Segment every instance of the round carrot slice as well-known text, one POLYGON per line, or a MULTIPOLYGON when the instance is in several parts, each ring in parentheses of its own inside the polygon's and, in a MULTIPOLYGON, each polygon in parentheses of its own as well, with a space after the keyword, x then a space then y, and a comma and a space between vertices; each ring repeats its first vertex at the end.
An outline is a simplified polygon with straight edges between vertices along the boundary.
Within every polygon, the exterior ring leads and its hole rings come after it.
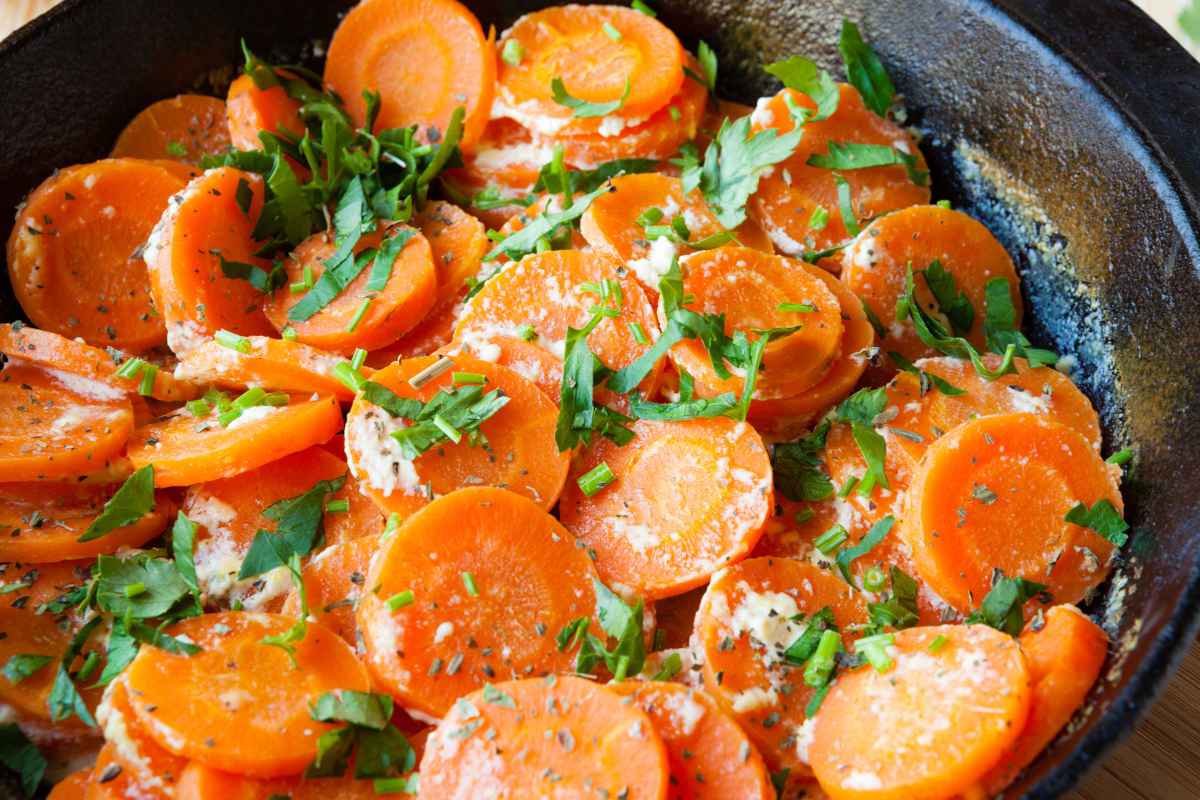
POLYGON ((462 310, 466 292, 461 292, 454 302, 446 304, 442 309, 433 311, 412 329, 391 344, 370 352, 365 363, 372 368, 382 368, 398 360, 433 354, 452 340, 454 327, 462 310))
MULTIPOLYGON (((686 307, 699 313, 725 314, 726 332, 742 331, 752 340, 759 335, 754 330, 799 326, 799 330, 771 341, 766 347, 755 391, 755 398, 776 399, 801 393, 820 382, 837 358, 844 329, 841 306, 837 296, 819 275, 817 267, 743 247, 722 247, 684 257, 684 292, 693 299, 686 307)), ((713 369, 708 351, 698 339, 686 339, 671 349, 671 357, 677 368, 689 371, 706 394, 742 393, 744 380, 736 373, 722 379, 713 369)))
POLYGON ((377 127, 383 129, 419 125, 419 135, 431 144, 440 140, 456 107, 466 108, 461 146, 467 152, 479 139, 491 112, 496 73, 496 55, 491 37, 485 38, 479 21, 469 9, 454 0, 364 0, 345 15, 334 34, 328 50, 324 76, 326 84, 342 97, 351 116, 361 126, 366 114, 365 90, 378 91, 382 101, 377 127))
MULTIPOLYGON (((883 352, 898 352, 909 360, 937 354, 919 339, 910 320, 897 324, 895 303, 904 293, 906 273, 910 265, 914 271, 915 296, 921 306, 935 316, 945 317, 923 274, 916 274, 936 262, 953 277, 956 291, 966 296, 973 310, 973 319, 968 330, 947 325, 952 334, 964 336, 978 348, 984 347, 985 287, 990 280, 1001 277, 1008 282, 1018 328, 1022 311, 1018 277, 1009 255, 985 226, 964 213, 934 205, 906 208, 886 215, 866 226, 843 253, 842 279, 866 303, 888 332, 879 343, 883 352)), ((967 321, 959 316, 959 324, 967 321)))
POLYGON ((147 270, 141 259, 141 249, 172 196, 186 185, 175 169, 159 162, 130 159, 108 159, 59 171, 42 183, 27 199, 19 214, 8 241, 7 257, 12 288, 28 318, 39 327, 71 338, 80 337, 92 345, 121 347, 136 352, 164 343, 165 328, 148 291, 147 270))
POLYGON ((769 455, 751 426, 720 417, 673 422, 637 421, 632 427, 634 440, 621 447, 600 437, 575 462, 559 511, 563 524, 597 554, 596 568, 606 583, 627 587, 630 592, 653 599, 679 594, 705 583, 717 569, 750 553, 771 510, 771 473, 769 455), (578 485, 578 478, 604 462, 616 478, 612 484, 589 497, 578 485))
MULTIPOLYGON (((334 504, 333 508, 328 508, 324 520, 325 541, 327 545, 335 545, 360 539, 377 537, 383 533, 387 523, 387 519, 372 499, 364 492, 355 476, 349 472, 347 468, 344 472, 346 480, 342 488, 330 496, 329 502, 334 504), (342 500, 346 505, 346 511, 338 510, 341 505, 342 500)), ((341 460, 345 452, 343 442, 336 452, 341 460)))
POLYGON ((490 247, 483 223, 453 204, 441 201, 431 201, 414 219, 414 224, 426 238, 431 248, 437 287, 434 309, 441 308, 452 303, 465 287, 468 279, 476 275, 479 270, 482 258, 490 247))
POLYGON ((136 468, 154 463, 156 486, 183 486, 238 475, 315 444, 320 444, 335 434, 342 424, 341 412, 335 398, 329 397, 315 400, 295 402, 283 407, 261 406, 250 409, 224 427, 219 422, 219 411, 215 408, 206 416, 199 419, 184 409, 136 430, 131 438, 128 456, 136 468))
POLYGON ((814 558, 814 540, 839 522, 839 506, 831 500, 815 501, 792 501, 776 493, 774 515, 767 521, 762 535, 752 554, 754 557, 773 556, 792 558, 808 561, 814 558))
MULTIPOLYGON (((315 392, 349 402, 355 394, 333 375, 333 368, 346 359, 299 342, 260 336, 244 337, 241 350, 230 348, 212 339, 206 340, 184 353, 175 372, 175 377, 190 382, 236 388, 258 386, 269 390, 291 392, 315 392)), ((371 369, 364 367, 360 372, 369 376, 371 369)))
POLYGON ((698 129, 696 139, 696 145, 700 153, 704 153, 709 145, 718 133, 723 122, 727 119, 732 122, 743 117, 749 116, 755 111, 754 107, 736 102, 718 98, 715 103, 709 103, 698 129))
POLYGON ((702 656, 704 688, 738 721, 760 751, 771 772, 786 768, 798 775, 810 775, 804 750, 808 741, 805 710, 814 690, 803 682, 803 670, 787 663, 783 654, 807 627, 801 619, 829 607, 844 638, 849 625, 867 622, 867 609, 861 595, 839 578, 811 564, 784 558, 757 558, 745 560, 718 574, 710 584, 696 618, 695 640, 702 656))
POLYGON ((555 102, 551 82, 559 78, 569 96, 591 103, 623 102, 611 116, 640 122, 668 104, 683 82, 684 51, 675 34, 655 18, 622 6, 564 6, 549 7, 522 17, 500 37, 498 48, 518 49, 523 55, 515 65, 506 61, 499 66, 496 116, 509 116, 537 133, 553 134, 572 122, 573 109, 555 102), (606 26, 620 34, 615 38, 606 32, 606 26))
POLYGON ((85 800, 88 786, 92 779, 92 770, 90 766, 71 773, 57 782, 51 789, 46 800, 85 800))
MULTIPOLYGON (((704 588, 698 588, 686 593, 654 602, 655 637, 661 647, 671 649, 688 647, 691 637, 697 612, 704 593, 704 588)), ((655 671, 650 671, 651 676, 655 671)))
POLYGON ((668 755, 672 796, 694 800, 742 797, 746 800, 774 800, 775 793, 761 757, 739 725, 721 710, 705 692, 674 683, 634 681, 624 681, 611 687, 617 694, 633 698, 634 703, 650 717, 655 730, 663 740, 668 755))
POLYGON ((648 715, 626 699, 593 682, 569 675, 544 679, 512 680, 468 695, 455 706, 429 737, 420 767, 422 791, 438 797, 469 797, 501 787, 533 797, 568 796, 626 797, 632 800, 666 800, 670 770, 667 752, 648 715))
MULTIPOLYGON (((358 643, 355 609, 364 589, 371 559, 379 548, 377 537, 362 537, 327 547, 318 553, 305 564, 302 575, 311 616, 341 637, 353 647, 358 643)), ((285 615, 298 616, 302 608, 299 593, 293 590, 288 596, 281 610, 285 615)))
MULTIPOLYGON (((829 153, 830 142, 884 145, 915 156, 914 169, 923 170, 927 167, 914 139, 903 128, 867 109, 857 89, 847 84, 839 84, 840 99, 837 111, 826 120, 805 123, 800 143, 789 158, 777 164, 771 174, 763 177, 750 201, 751 213, 760 221, 781 253, 797 257, 806 251, 820 251, 842 244, 850 236, 839 208, 838 191, 834 170, 808 165, 809 157, 829 153), (827 222, 814 225, 814 213, 827 222)), ((930 188, 914 183, 902 166, 887 166, 838 172, 849 185, 852 209, 856 220, 862 221, 893 210, 930 202, 930 188)), ((786 88, 777 95, 761 100, 752 117, 752 133, 772 128, 783 135, 792 131, 795 125, 787 103, 815 110, 815 104, 805 95, 786 88)), ((834 268, 837 259, 825 259, 834 268)))
POLYGON ((105 386, 105 393, 89 391, 91 382, 62 382, 43 370, 34 367, 9 364, 0 373, 0 413, 8 422, 0 436, 0 481, 25 481, 77 476, 103 469, 120 455, 133 428, 133 413, 128 399, 105 386))
POLYGON ((554 636, 570 622, 594 614, 594 571, 590 559, 558 521, 530 500, 502 489, 474 488, 457 491, 437 500, 404 521, 396 532, 382 544, 367 577, 368 590, 358 599, 357 620, 366 646, 366 661, 375 681, 411 712, 442 718, 460 696, 478 688, 490 678, 571 671, 575 654, 560 652, 554 636))
POLYGON ((225 106, 227 114, 229 137, 234 147, 240 150, 257 150, 262 148, 259 132, 279 133, 289 138, 300 139, 306 131, 306 127, 299 115, 300 103, 291 97, 282 84, 260 89, 249 75, 242 74, 230 85, 225 106))
MULTIPOLYGON (((465 340, 453 343, 439 351, 453 357, 462 353, 509 368, 536 385, 555 405, 559 404, 561 395, 562 363, 556 356, 536 343, 509 336, 489 336, 474 333, 465 340)), ((616 401, 616 397, 610 392, 602 388, 596 392, 599 399, 616 401)))
POLYGON ((916 797, 955 797, 967 789, 989 769, 1016 738, 1028 714, 1031 696, 1029 671, 1014 639, 985 625, 916 627, 893 634, 894 646, 886 648, 893 665, 882 671, 868 665, 839 677, 820 709, 809 752, 813 769, 823 789, 835 800, 905 800, 916 797), (938 639, 942 640, 932 653, 929 647, 938 639))
POLYGON ((395 258, 384 288, 377 292, 367 292, 374 266, 368 265, 331 301, 306 320, 289 320, 289 313, 308 293, 291 291, 291 284, 302 284, 307 276, 318 281, 337 247, 326 231, 314 234, 300 244, 285 263, 289 281, 266 300, 264 311, 278 332, 290 327, 299 341, 328 351, 349 354, 357 348, 371 350, 389 345, 417 325, 432 308, 436 300, 437 280, 431 247, 424 236, 402 225, 393 225, 382 235, 378 233, 363 237, 355 248, 356 253, 379 246, 383 237, 412 234, 395 258))
POLYGON ((207 614, 187 619, 167 628, 174 637, 185 635, 202 650, 193 656, 174 654, 152 647, 142 648, 126 672, 131 701, 138 723, 161 746, 175 754, 215 767, 256 777, 276 777, 301 772, 313 758, 319 736, 336 726, 313 720, 308 705, 324 693, 341 689, 365 691, 370 687, 366 672, 349 646, 319 623, 309 622, 304 638, 293 643, 294 666, 284 649, 261 642, 264 637, 282 635, 295 621, 282 615, 242 612, 207 614))
POLYGON ((269 270, 269 263, 253 254, 259 249, 252 233, 262 209, 264 186, 261 176, 229 168, 212 169, 191 181, 181 193, 174 195, 145 246, 145 261, 148 266, 156 305, 167 325, 167 344, 179 355, 222 328, 243 335, 268 335, 273 332, 259 306, 263 295, 248 281, 224 276, 221 261, 248 263, 269 270))
POLYGON ((287 798, 291 800, 374 800, 381 795, 375 792, 373 781, 355 778, 351 769, 341 776, 309 779, 297 776, 271 779, 259 779, 214 769, 192 760, 184 769, 178 783, 175 800, 270 800, 274 798, 287 798))
POLYGON ((512 204, 496 206, 490 203, 483 208, 470 204, 465 207, 489 227, 498 229, 504 222, 523 208, 522 200, 532 192, 542 166, 550 162, 554 155, 554 148, 549 144, 535 140, 530 132, 514 120, 500 117, 488 121, 481 138, 471 153, 464 154, 462 166, 448 168, 440 174, 441 180, 458 195, 470 200, 480 193, 489 190, 512 204))
POLYGON ((977 607, 991 587, 994 570, 1047 585, 1049 593, 1060 602, 1076 602, 1104 580, 1116 548, 1096 531, 1066 521, 1065 516, 1079 502, 1090 508, 1099 501, 1108 499, 1119 513, 1123 506, 1117 483, 1120 469, 1106 464, 1077 431, 1034 414, 1005 414, 979 418, 961 425, 934 442, 925 453, 907 494, 901 533, 911 548, 919 574, 939 596, 963 613, 977 607))
POLYGON ((97 712, 97 719, 103 730, 107 743, 101 751, 93 768, 93 784, 87 795, 89 800, 120 800, 124 798, 147 798, 151 800, 168 800, 174 796, 175 788, 187 761, 165 749, 148 734, 138 720, 130 700, 130 694, 125 677, 112 681, 97 712))
POLYGON ((172 159, 197 166, 203 157, 220 155, 231 147, 230 130, 226 120, 226 106, 221 99, 204 95, 184 94, 155 102, 136 115, 121 132, 111 154, 112 158, 172 159))

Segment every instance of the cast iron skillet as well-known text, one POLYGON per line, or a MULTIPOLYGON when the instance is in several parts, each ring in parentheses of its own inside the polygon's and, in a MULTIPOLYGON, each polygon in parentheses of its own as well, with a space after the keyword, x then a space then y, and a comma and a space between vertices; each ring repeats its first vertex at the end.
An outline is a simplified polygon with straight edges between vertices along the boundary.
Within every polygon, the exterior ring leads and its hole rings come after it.
MULTIPOLYGON (((836 67, 835 32, 843 14, 860 21, 907 99, 913 121, 927 131, 924 147, 935 176, 935 192, 983 219, 1014 254, 1026 288, 1028 316, 1037 339, 1077 358, 1079 379, 1102 413, 1108 449, 1130 444, 1139 452, 1133 479, 1126 484, 1127 512, 1136 534, 1116 577, 1092 603, 1120 647, 1073 730, 1053 744, 1009 795, 1048 798, 1060 795, 1130 729, 1187 650, 1200 621, 1200 500, 1192 483, 1200 468, 1200 408, 1192 401, 1200 382, 1200 248, 1197 243, 1200 154, 1193 145, 1200 126, 1200 66, 1143 14, 1122 0, 654 0, 664 20, 691 45, 702 36, 721 54, 721 91, 727 97, 748 101, 773 87, 757 67, 764 62, 802 52, 836 67)), ((70 0, 0 44, 0 205, 4 238, 16 203, 55 168, 103 157, 123 124, 150 101, 187 90, 208 70, 239 62, 238 39, 243 36, 257 49, 293 56, 314 38, 327 38, 349 0, 70 0)), ((484 22, 502 27, 521 13, 548 2, 470 2, 484 22)), ((7 285, 0 287, 0 318, 16 319, 20 312, 7 285)))

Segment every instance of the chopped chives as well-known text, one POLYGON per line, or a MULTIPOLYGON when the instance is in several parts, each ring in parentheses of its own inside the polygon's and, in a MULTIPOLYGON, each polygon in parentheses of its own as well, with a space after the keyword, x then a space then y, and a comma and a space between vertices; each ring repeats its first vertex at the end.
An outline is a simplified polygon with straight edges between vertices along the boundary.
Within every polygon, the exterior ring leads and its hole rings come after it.
POLYGON ((295 341, 297 338, 297 334, 294 328, 290 326, 285 326, 281 333, 282 339, 290 341, 295 341))
POLYGON ((649 340, 642 326, 637 321, 629 321, 628 326, 636 342, 640 345, 645 345, 649 343, 649 340))
POLYGON ((510 39, 505 44, 502 50, 501 55, 502 60, 511 66, 518 66, 521 62, 524 56, 524 49, 520 42, 514 39, 510 39))
POLYGON ((928 652, 935 654, 941 651, 948 642, 948 639, 943 635, 938 634, 930 643, 927 648, 928 652))
POLYGON ((345 361, 335 364, 331 372, 335 378, 350 390, 356 392, 361 391, 362 387, 366 380, 358 370, 354 369, 349 361, 345 361))
POLYGON ((832 555, 848 538, 848 532, 845 527, 840 524, 835 524, 814 540, 814 545, 818 551, 825 555, 832 555))
POLYGON ((363 365, 368 354, 366 350, 362 348, 357 348, 353 354, 350 363, 352 369, 359 370, 363 365))
POLYGON ((453 361, 445 356, 441 356, 438 360, 411 377, 408 381, 409 385, 414 389, 421 389, 429 382, 440 376, 453 367, 453 361))
POLYGON ((865 572, 863 576, 863 586, 867 591, 874 592, 879 592, 886 586, 886 576, 882 569, 877 566, 871 566, 865 572))
POLYGON ((371 304, 371 298, 369 297, 363 300, 348 324, 345 330, 348 334, 354 332, 366 314, 371 304))
POLYGON ((100 656, 98 651, 92 651, 87 654, 84 662, 75 676, 75 680, 80 681, 85 681, 93 674, 100 664, 100 656))
POLYGON ((387 519, 383 533, 385 536, 395 531, 399 526, 401 519, 399 513, 395 512, 391 512, 387 519))
POLYGON ((222 427, 226 427, 242 415, 242 409, 236 408, 231 408, 218 414, 218 422, 222 427))
POLYGON ((793 514, 794 521, 798 524, 803 524, 812 519, 816 515, 811 507, 806 507, 796 512, 793 514))
POLYGON ((339 499, 337 500, 332 500, 326 504, 325 511, 328 513, 347 512, 349 509, 349 502, 345 499, 339 499))
POLYGON ((884 672, 890 668, 894 662, 887 652, 888 647, 894 645, 894 638, 892 634, 877 634, 872 636, 863 637, 854 643, 855 652, 864 656, 871 665, 879 672, 884 672))
POLYGON ((481 385, 485 384, 487 379, 485 375, 479 373, 467 372, 456 372, 452 372, 452 381, 454 384, 467 385, 481 385))
POLYGON ((675 105, 669 106, 668 111, 673 121, 679 122, 682 115, 678 108, 675 105))
POLYGON ((157 374, 159 370, 157 366, 149 363, 145 363, 142 369, 138 392, 141 396, 147 396, 152 394, 157 374))
POLYGON ((248 354, 251 349, 249 340, 245 337, 224 329, 216 331, 214 337, 215 341, 222 346, 236 351, 243 354, 248 354))
POLYGON ((1130 461, 1133 456, 1133 450, 1127 447, 1109 456, 1106 460, 1107 463, 1122 466, 1130 461))
POLYGON ((251 387, 244 392, 235 399, 232 404, 233 408, 244 410, 261 404, 267 395, 266 391, 260 387, 251 387))
POLYGON ((829 214, 826 208, 818 205, 814 209, 809 219, 808 224, 809 229, 818 231, 823 229, 827 226, 829 218, 829 214))
POLYGON ((822 634, 816 649, 810 658, 804 672, 803 680, 807 686, 818 688, 826 684, 831 676, 836 664, 835 656, 843 649, 840 633, 832 630, 825 630, 822 634))
POLYGON ((657 13, 642 0, 632 0, 631 7, 634 10, 652 17, 657 17, 657 13))
POLYGON ((619 41, 623 38, 621 32, 614 27, 611 23, 606 21, 604 22, 602 27, 606 35, 613 41, 619 41))
POLYGON ((638 225, 642 227, 646 227, 651 225, 655 225, 661 221, 665 213, 659 207, 649 207, 642 212, 635 220, 638 225))
POLYGON ((115 373, 117 377, 126 378, 133 378, 142 372, 143 367, 147 364, 145 361, 139 358, 134 357, 128 359, 119 366, 115 373))
POLYGON ((527 324, 522 326, 518 330, 518 334, 521 339, 528 342, 535 341, 538 337, 536 330, 530 325, 527 324))
POLYGON ((847 497, 855 488, 859 482, 858 478, 854 476, 850 476, 838 491, 837 496, 841 498, 847 497))
POLYGON ((455 427, 440 414, 435 414, 432 420, 433 424, 449 439, 456 444, 460 442, 462 435, 455 427))
POLYGON ((936 202, 937 206, 944 209, 951 209, 951 200, 944 199, 936 202))
POLYGON ((405 590, 390 597, 386 602, 390 610, 394 611, 407 606, 413 603, 415 599, 414 594, 411 590, 405 590))
POLYGON ((577 480, 577 484, 587 497, 592 497, 615 480, 615 476, 609 467, 605 462, 602 462, 581 476, 577 480))
POLYGON ((198 418, 206 417, 211 411, 212 407, 208 401, 202 398, 189 401, 186 404, 187 410, 194 416, 198 418))
POLYGON ((405 794, 414 795, 418 793, 419 779, 419 773, 413 773, 407 776, 384 778, 375 778, 373 782, 373 790, 377 795, 392 794, 405 794))
POLYGON ((131 598, 144 594, 147 590, 146 584, 142 582, 135 582, 126 585, 123 590, 126 597, 131 598))
POLYGON ((809 303, 782 303, 778 305, 777 310, 782 312, 801 313, 814 313, 815 309, 813 305, 809 303))
POLYGON ((468 571, 461 572, 462 581, 467 591, 470 596, 478 596, 479 592, 472 573, 468 571))

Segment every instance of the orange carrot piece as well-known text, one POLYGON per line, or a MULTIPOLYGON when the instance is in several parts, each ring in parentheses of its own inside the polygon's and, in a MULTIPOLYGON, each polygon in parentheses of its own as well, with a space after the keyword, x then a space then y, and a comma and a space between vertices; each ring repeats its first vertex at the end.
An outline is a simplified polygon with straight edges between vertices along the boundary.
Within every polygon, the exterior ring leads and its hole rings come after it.
POLYGON ((284 407, 259 407, 258 411, 250 410, 224 428, 219 423, 215 407, 204 419, 182 410, 136 430, 131 437, 128 455, 135 468, 154 463, 156 486, 184 486, 238 475, 315 444, 320 444, 335 434, 342 424, 341 411, 334 397, 308 401, 295 401, 284 407))
POLYGON ((263 89, 258 88, 250 76, 243 74, 233 81, 229 88, 226 104, 229 137, 234 147, 240 150, 258 150, 263 148, 258 132, 281 134, 289 138, 301 138, 307 129, 299 114, 300 103, 291 97, 282 84, 263 89))
POLYGON ((774 513, 764 527, 763 534, 752 553, 753 557, 773 556, 791 558, 807 561, 813 557, 814 540, 838 522, 838 506, 832 501, 793 501, 776 494, 774 513))
MULTIPOLYGON (((326 545, 330 546, 349 542, 364 538, 373 538, 382 534, 387 524, 387 519, 375 502, 362 491, 359 482, 346 468, 346 481, 342 488, 330 496, 329 502, 345 501, 348 506, 346 511, 332 511, 326 513, 324 523, 326 545)), ((344 444, 337 452, 339 460, 345 457, 344 444)))
MULTIPOLYGON (((347 541, 327 547, 318 553, 303 566, 302 575, 311 616, 341 637, 353 647, 358 643, 355 609, 364 588, 371 559, 380 546, 377 537, 368 536, 347 541)), ((281 613, 297 617, 301 611, 300 594, 294 588, 282 606, 281 613)))
POLYGON ((154 647, 142 648, 126 672, 131 701, 138 723, 158 744, 173 753, 221 769, 264 778, 300 773, 313 758, 318 736, 336 726, 312 720, 308 705, 322 694, 339 689, 365 691, 370 687, 366 671, 347 644, 319 623, 309 622, 305 637, 293 644, 292 662, 284 649, 261 642, 264 637, 284 634, 295 620, 275 614, 233 612, 208 614, 184 620, 166 629, 173 636, 187 635, 202 651, 194 655, 173 654, 154 647))
MULTIPOLYGON (((193 383, 210 384, 230 388, 244 388, 257 385, 268 390, 300 393, 311 392, 333 396, 345 401, 353 399, 354 393, 333 375, 333 368, 346 359, 299 342, 260 336, 245 337, 245 352, 226 347, 214 340, 207 340, 183 354, 175 373, 176 377, 193 383)), ((370 368, 364 366, 360 371, 365 376, 372 374, 370 368)))
POLYGON ((711 142, 716 136, 724 120, 727 119, 731 122, 750 115, 755 111, 754 107, 736 102, 718 98, 715 103, 710 103, 707 108, 697 131, 696 142, 698 152, 704 153, 711 142))
MULTIPOLYGON (((461 342, 453 342, 439 350, 438 354, 453 357, 461 353, 509 368, 536 385, 556 406, 561 400, 562 361, 552 353, 535 343, 509 336, 474 335, 461 342)), ((597 397, 605 401, 619 402, 617 396, 603 388, 597 391, 597 397)))
POLYGON ((569 622, 595 613, 594 570, 590 559, 563 526, 534 502, 500 488, 470 488, 445 495, 411 516, 383 543, 373 562, 356 612, 366 650, 366 661, 374 681, 409 711, 441 718, 461 695, 481 687, 493 675, 538 675, 571 671, 575 654, 559 651, 554 638, 569 622))
POLYGON ((52 788, 47 796, 47 800, 85 800, 88 789, 88 785, 92 778, 92 769, 91 766, 72 772, 57 782, 52 788))
POLYGON ((768 452, 751 426, 722 417, 673 422, 639 421, 633 424, 634 439, 622 447, 600 437, 576 460, 559 511, 563 524, 596 553, 596 568, 606 583, 628 587, 635 594, 653 599, 677 595, 704 584, 718 568, 744 557, 754 547, 771 509, 771 472, 768 452), (616 478, 611 484, 589 498, 578 485, 578 477, 604 462, 616 478))
POLYGON ((543 679, 515 680, 497 684, 489 694, 478 690, 457 703, 428 739, 420 767, 422 792, 432 797, 474 797, 497 786, 519 787, 531 797, 623 797, 633 800, 664 800, 668 797, 669 762, 665 746, 645 713, 632 703, 600 685, 571 675, 543 679), (496 753, 523 754, 524 758, 497 757, 496 753))
POLYGON ((141 262, 141 249, 169 201, 186 183, 168 163, 127 159, 109 159, 61 170, 45 181, 25 200, 8 241, 7 256, 12 289, 29 319, 38 327, 72 338, 79 337, 96 346, 114 346, 138 352, 164 343, 166 330, 149 292, 146 266, 141 262))
POLYGON ((466 287, 467 280, 478 273, 482 258, 490 247, 483 224, 457 206, 443 201, 431 201, 412 221, 426 238, 431 248, 437 287, 434 309, 440 309, 454 302, 466 287))
POLYGON ((150 800, 170 800, 187 761, 162 747, 145 729, 134 712, 127 680, 122 676, 111 684, 97 712, 97 718, 107 740, 98 757, 92 773, 92 783, 86 796, 90 800, 124 800, 128 798, 146 798, 150 800))
POLYGON ((882 672, 868 665, 839 677, 820 708, 809 751, 812 767, 824 791, 834 800, 907 800, 918 797, 956 797, 986 773, 1015 740, 1030 710, 1030 673, 1015 639, 984 625, 914 627, 892 634, 895 643, 886 650, 893 664, 882 672), (940 638, 940 645, 931 652, 931 644, 940 638))
POLYGON ((382 348, 373 350, 369 353, 365 363, 372 368, 380 369, 396 361, 408 358, 431 355, 452 341, 455 326, 463 308, 466 291, 459 294, 452 303, 448 303, 441 309, 430 312, 420 323, 394 342, 382 348))
POLYGON ((173 159, 197 166, 204 156, 217 156, 227 151, 231 145, 230 131, 226 119, 226 105, 221 99, 203 95, 184 94, 158 101, 138 113, 123 129, 114 146, 110 158, 173 159))
POLYGON ((214 769, 196 761, 188 762, 181 775, 174 800, 268 800, 285 797, 291 800, 374 800, 381 795, 375 793, 373 781, 355 778, 351 770, 339 777, 307 779, 297 776, 269 779, 259 779, 214 769))
MULTIPOLYGON (((691 637, 697 612, 704 593, 703 587, 676 596, 659 600, 654 602, 655 635, 661 642, 662 647, 670 649, 688 647, 691 637)), ((650 671, 651 676, 655 671, 650 671)))
POLYGON ((445 169, 439 176, 444 185, 456 195, 467 199, 464 208, 489 228, 498 229, 510 218, 525 208, 520 202, 531 192, 538 178, 541 167, 553 158, 553 148, 547 144, 535 143, 531 133, 517 122, 501 117, 489 120, 472 152, 464 154, 462 166, 445 169), (478 194, 486 190, 494 191, 500 198, 512 201, 508 205, 480 208, 469 202, 478 194))

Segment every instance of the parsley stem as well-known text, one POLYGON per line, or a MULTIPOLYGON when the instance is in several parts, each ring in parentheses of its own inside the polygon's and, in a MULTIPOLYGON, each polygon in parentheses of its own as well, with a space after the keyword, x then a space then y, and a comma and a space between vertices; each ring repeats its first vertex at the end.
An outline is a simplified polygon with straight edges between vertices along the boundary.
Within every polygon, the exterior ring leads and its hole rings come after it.
POLYGON ((486 378, 483 374, 470 372, 454 372, 452 375, 452 382, 456 384, 464 385, 482 385, 486 382, 486 378))
POLYGON ((781 312, 800 313, 814 313, 815 309, 813 305, 809 303, 782 303, 778 305, 777 310, 781 312))

